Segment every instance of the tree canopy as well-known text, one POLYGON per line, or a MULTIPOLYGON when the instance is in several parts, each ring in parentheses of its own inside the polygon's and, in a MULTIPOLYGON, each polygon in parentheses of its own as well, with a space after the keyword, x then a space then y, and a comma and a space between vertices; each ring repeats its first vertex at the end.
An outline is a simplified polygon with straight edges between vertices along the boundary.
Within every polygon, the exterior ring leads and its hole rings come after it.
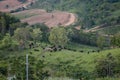
POLYGON ((68 41, 70 39, 68 39, 66 30, 62 27, 54 27, 50 32, 49 40, 51 44, 58 46, 61 45, 59 46, 64 46, 68 41))

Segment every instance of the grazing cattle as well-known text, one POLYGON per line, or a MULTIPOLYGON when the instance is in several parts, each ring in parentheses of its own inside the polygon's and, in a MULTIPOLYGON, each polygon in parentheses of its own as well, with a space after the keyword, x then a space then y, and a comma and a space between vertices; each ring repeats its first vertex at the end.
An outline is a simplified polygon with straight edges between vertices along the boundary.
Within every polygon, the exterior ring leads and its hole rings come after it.
POLYGON ((31 54, 32 54, 32 52, 28 52, 31 54))
POLYGON ((67 50, 72 50, 68 48, 67 50))
POLYGON ((61 46, 58 46, 57 49, 55 45, 54 45, 50 47, 46 47, 44 48, 42 47, 45 53, 45 51, 48 51, 52 52, 61 51, 62 50, 61 46))
POLYGON ((54 52, 52 50, 49 52, 54 52))
POLYGON ((30 50, 32 48, 34 48, 34 43, 30 43, 29 46, 30 50))
POLYGON ((87 53, 89 54, 91 52, 88 51, 87 53))
POLYGON ((56 46, 54 49, 53 47, 53 51, 56 52, 57 50, 56 46))
POLYGON ((13 49, 9 48, 8 51, 15 51, 13 49))
POLYGON ((48 47, 42 49, 45 51, 43 52, 48 51, 53 52, 53 49, 48 47))
POLYGON ((77 51, 73 49, 74 53, 75 52, 77 51))
POLYGON ((65 46, 64 49, 67 49, 65 46))
POLYGON ((95 52, 93 49, 92 52, 95 52))
POLYGON ((58 50, 61 51, 63 49, 61 48, 58 50))
POLYGON ((79 51, 82 53, 85 51, 81 50, 79 51))
POLYGON ((44 58, 46 56, 43 55, 42 57, 44 58))
POLYGON ((98 54, 100 51, 101 50, 97 50, 98 54))
POLYGON ((40 51, 38 49, 34 49, 34 51, 40 51))

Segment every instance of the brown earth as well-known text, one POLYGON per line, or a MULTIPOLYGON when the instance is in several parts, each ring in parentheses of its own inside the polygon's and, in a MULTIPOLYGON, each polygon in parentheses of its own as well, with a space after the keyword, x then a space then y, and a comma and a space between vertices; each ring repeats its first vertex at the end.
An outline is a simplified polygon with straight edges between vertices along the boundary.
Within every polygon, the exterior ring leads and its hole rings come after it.
MULTIPOLYGON (((38 23, 43 23, 47 25, 48 27, 61 26, 67 26, 73 24, 76 20, 76 18, 74 14, 72 13, 57 11, 56 11, 49 13, 44 10, 40 9, 33 9, 29 10, 26 10, 15 13, 12 14, 14 15, 18 15, 19 17, 19 14, 23 14, 21 16, 23 15, 28 17, 25 18, 20 20, 23 22, 26 22, 31 25, 38 23)), ((18 9, 23 7, 26 8, 30 6, 31 2, 33 3, 37 0, 27 0, 27 2, 23 3, 22 3, 17 0, 2 0, 4 1, 0 1, 0 11, 5 12, 10 12, 10 11, 18 9)))
POLYGON ((17 0, 2 0, 4 1, 0 1, 0 11, 5 12, 10 12, 11 10, 15 10, 22 7, 26 7, 25 8, 30 5, 30 4, 35 2, 35 0, 27 0, 27 2, 26 3, 22 3, 17 0))
POLYGON ((34 9, 30 10, 27 10, 16 13, 14 13, 14 15, 25 14, 25 13, 29 15, 36 14, 36 15, 26 18, 20 20, 23 22, 27 22, 30 26, 31 25, 38 23, 43 23, 47 25, 47 26, 51 28, 51 27, 60 26, 67 26, 73 24, 76 20, 76 18, 74 14, 72 13, 57 11, 56 11, 49 13, 44 10, 38 9, 34 9))

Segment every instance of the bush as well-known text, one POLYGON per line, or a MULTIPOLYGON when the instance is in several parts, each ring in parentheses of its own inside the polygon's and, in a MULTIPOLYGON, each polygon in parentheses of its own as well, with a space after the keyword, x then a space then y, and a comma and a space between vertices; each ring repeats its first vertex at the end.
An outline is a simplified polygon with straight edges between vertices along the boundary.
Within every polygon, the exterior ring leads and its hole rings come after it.
POLYGON ((107 53, 109 54, 104 58, 99 59, 97 62, 96 68, 97 76, 100 77, 107 77, 107 76, 111 77, 115 76, 115 72, 116 64, 117 64, 114 57, 113 57, 111 53, 107 53))
POLYGON ((8 79, 4 76, 0 74, 0 80, 6 80, 8 79))

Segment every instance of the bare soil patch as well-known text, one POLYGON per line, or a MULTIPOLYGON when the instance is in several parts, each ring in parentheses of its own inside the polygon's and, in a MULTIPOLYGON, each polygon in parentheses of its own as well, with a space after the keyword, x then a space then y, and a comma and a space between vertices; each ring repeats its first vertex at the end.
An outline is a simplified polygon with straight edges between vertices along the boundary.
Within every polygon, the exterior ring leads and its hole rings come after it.
POLYGON ((30 5, 30 4, 35 2, 35 0, 27 0, 26 3, 19 2, 18 0, 2 0, 4 1, 0 1, 0 11, 5 12, 10 12, 11 10, 15 10, 22 7, 26 7, 30 5))
POLYGON ((26 10, 21 12, 15 13, 13 14, 15 15, 19 15, 23 14, 32 15, 32 16, 27 18, 21 19, 22 22, 26 22, 30 25, 32 25, 38 23, 42 23, 46 24, 49 28, 57 26, 67 26, 73 24, 76 20, 76 18, 74 14, 72 13, 57 11, 56 11, 49 13, 44 10, 40 9, 34 9, 30 10, 26 10))
MULTIPOLYGON (((26 22, 30 25, 32 25, 38 23, 43 23, 47 25, 47 26, 51 28, 51 27, 60 26, 67 26, 73 24, 76 20, 76 18, 74 14, 72 13, 57 11, 56 11, 49 13, 44 10, 40 9, 32 9, 30 10, 24 10, 19 12, 13 13, 13 15, 17 15, 22 18, 20 18, 22 22, 26 22)), ((33 3, 37 0, 26 0, 28 1, 24 3, 17 1, 19 0, 2 0, 4 1, 0 1, 0 11, 4 12, 8 12, 19 9, 20 8, 24 8, 22 7, 26 8, 30 6, 31 2, 33 3)))

